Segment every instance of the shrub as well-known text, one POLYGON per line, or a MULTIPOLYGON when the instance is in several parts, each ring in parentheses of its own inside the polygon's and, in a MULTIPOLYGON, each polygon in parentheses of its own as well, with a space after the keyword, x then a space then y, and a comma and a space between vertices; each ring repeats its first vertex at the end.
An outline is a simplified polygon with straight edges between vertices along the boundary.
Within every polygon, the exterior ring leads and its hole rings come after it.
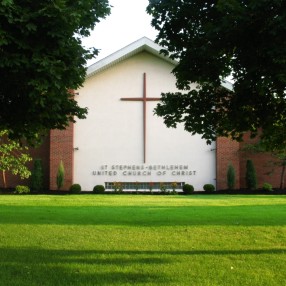
POLYGON ((264 183, 262 187, 263 190, 268 191, 272 191, 273 189, 272 190, 272 185, 268 183, 264 183))
POLYGON ((176 190, 178 185, 177 182, 172 182, 171 185, 172 190, 172 194, 178 194, 176 190))
POLYGON ((74 184, 72 185, 71 185, 70 189, 69 189, 71 193, 75 193, 74 194, 82 192, 81 191, 81 186, 78 184, 74 184))
POLYGON ((204 191, 208 192, 212 192, 215 191, 215 186, 212 184, 205 184, 203 187, 204 191))
POLYGON ((106 188, 102 185, 97 185, 93 188, 93 192, 97 194, 101 194, 104 193, 105 189, 106 188))
POLYGON ((235 185, 235 170, 233 166, 231 165, 233 164, 229 164, 227 172, 227 183, 228 189, 233 190, 235 185))
POLYGON ((63 187, 64 183, 64 177, 65 173, 64 166, 62 160, 61 160, 59 165, 56 179, 57 186, 58 190, 62 187, 63 187))
POLYGON ((246 165, 246 178, 245 176, 246 182, 246 187, 249 189, 254 190, 252 189, 257 189, 257 180, 255 168, 252 160, 247 160, 246 165))
POLYGON ((192 185, 188 184, 184 184, 183 187, 183 192, 186 194, 190 194, 194 192, 194 187, 192 185))
POLYGON ((30 193, 30 188, 27 186, 21 185, 17 185, 15 189, 15 192, 19 194, 25 194, 30 193))
POLYGON ((122 193, 123 191, 123 184, 120 182, 114 182, 113 185, 114 192, 122 193))
POLYGON ((135 186, 136 194, 138 194, 138 191, 140 184, 137 180, 135 183, 135 186))
POLYGON ((177 186, 178 186, 177 182, 172 182, 171 185, 173 191, 176 191, 177 186))
POLYGON ((34 164, 34 166, 31 177, 31 190, 35 192, 38 192, 42 190, 43 188, 43 175, 42 160, 40 159, 35 159, 34 164))
POLYGON ((160 189, 161 193, 165 194, 167 191, 165 183, 161 182, 160 185, 160 189))
POLYGON ((154 185, 154 183, 153 182, 149 182, 149 191, 152 192, 154 185))

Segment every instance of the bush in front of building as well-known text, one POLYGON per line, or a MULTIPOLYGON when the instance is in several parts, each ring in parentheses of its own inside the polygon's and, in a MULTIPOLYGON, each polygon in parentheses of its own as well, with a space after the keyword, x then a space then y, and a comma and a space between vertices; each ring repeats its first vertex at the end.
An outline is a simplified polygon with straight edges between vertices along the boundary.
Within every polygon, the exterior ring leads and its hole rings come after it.
POLYGON ((257 180, 256 171, 252 160, 247 160, 246 165, 246 175, 245 180, 246 178, 246 186, 248 189, 253 190, 257 189, 257 180))
POLYGON ((113 188, 115 193, 122 193, 123 191, 123 184, 120 182, 114 182, 113 184, 113 188))
POLYGON ((35 159, 34 162, 34 166, 31 177, 31 182, 30 186, 32 191, 34 192, 38 192, 42 190, 43 188, 43 177, 44 177, 43 173, 42 160, 40 159, 35 159))
POLYGON ((166 194, 167 192, 167 188, 165 184, 166 183, 160 182, 159 187, 160 185, 160 191, 162 194, 166 194))
POLYGON ((80 184, 75 184, 71 185, 71 186, 69 190, 71 193, 76 194, 80 193, 81 192, 81 188, 80 184))
POLYGON ((177 193, 176 188, 177 190, 178 185, 177 182, 173 182, 172 181, 171 186, 173 193, 177 193))
POLYGON ((205 184, 203 187, 204 191, 209 192, 214 192, 215 190, 215 186, 212 184, 205 184))
POLYGON ((227 174, 227 186, 229 190, 233 190, 235 186, 235 170, 232 164, 230 164, 228 165, 227 174))
POLYGON ((62 186, 63 188, 64 183, 65 171, 63 162, 61 159, 58 169, 56 179, 57 188, 59 191, 62 186))
POLYGON ((188 184, 184 184, 183 186, 183 190, 184 194, 192 194, 194 191, 194 187, 192 185, 188 184))
POLYGON ((30 188, 27 186, 21 185, 17 185, 15 189, 15 193, 20 194, 25 194, 30 193, 30 188))
POLYGON ((269 183, 267 183, 265 182, 262 187, 263 190, 266 191, 272 191, 273 189, 271 184, 269 183))
POLYGON ((101 194, 105 192, 105 187, 102 185, 96 185, 95 187, 94 185, 93 192, 96 194, 101 194))

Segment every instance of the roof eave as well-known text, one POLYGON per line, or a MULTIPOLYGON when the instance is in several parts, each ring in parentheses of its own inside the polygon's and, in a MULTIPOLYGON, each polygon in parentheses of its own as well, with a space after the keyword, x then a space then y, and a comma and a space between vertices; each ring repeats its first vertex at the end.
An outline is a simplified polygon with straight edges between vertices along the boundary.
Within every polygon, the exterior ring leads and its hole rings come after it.
POLYGON ((122 61, 131 57, 141 52, 145 51, 150 53, 172 64, 177 65, 177 61, 171 59, 167 57, 160 53, 161 47, 155 43, 151 40, 145 37, 144 37, 123 48, 103 59, 88 67, 87 69, 87 73, 86 77, 88 78, 96 74, 117 64, 122 61))

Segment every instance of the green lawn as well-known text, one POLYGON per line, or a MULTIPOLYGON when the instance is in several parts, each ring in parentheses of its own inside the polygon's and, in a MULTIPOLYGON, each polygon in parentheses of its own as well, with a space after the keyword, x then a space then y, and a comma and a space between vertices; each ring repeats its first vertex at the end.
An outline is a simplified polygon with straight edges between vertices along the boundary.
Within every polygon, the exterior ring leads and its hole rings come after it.
POLYGON ((18 196, 2 195, 0 201, 0 285, 35 285, 39 286, 50 285, 203 285, 212 285, 260 285, 286 285, 286 196, 202 196, 92 195, 67 195, 63 196, 41 195, 18 196))

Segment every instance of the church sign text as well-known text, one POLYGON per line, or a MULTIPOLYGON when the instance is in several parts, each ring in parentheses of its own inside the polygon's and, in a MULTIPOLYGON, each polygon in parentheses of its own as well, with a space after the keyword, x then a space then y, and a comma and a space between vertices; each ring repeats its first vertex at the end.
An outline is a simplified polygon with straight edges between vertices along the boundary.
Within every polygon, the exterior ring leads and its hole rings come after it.
POLYGON ((189 165, 145 165, 101 165, 98 170, 92 171, 92 175, 97 176, 115 176, 119 175, 124 176, 150 176, 154 175, 161 176, 167 175, 178 176, 192 176, 197 174, 196 170, 191 169, 189 165))

